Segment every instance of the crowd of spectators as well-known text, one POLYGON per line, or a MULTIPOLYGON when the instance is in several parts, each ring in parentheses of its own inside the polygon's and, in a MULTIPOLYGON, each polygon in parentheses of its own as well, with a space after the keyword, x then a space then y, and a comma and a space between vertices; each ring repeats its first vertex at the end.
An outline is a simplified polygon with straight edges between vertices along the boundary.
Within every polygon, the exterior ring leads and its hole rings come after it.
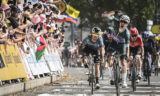
MULTIPOLYGON (((39 0, 37 3, 33 4, 31 3, 33 2, 29 2, 26 0, 24 0, 24 3, 19 2, 17 2, 21 0, 8 0, 8 2, 6 3, 2 3, 0 9, 0 44, 4 44, 4 47, 7 54, 7 46, 13 45, 15 44, 19 45, 17 46, 22 49, 24 53, 29 54, 30 52, 30 48, 31 48, 35 49, 35 45, 40 46, 40 44, 38 40, 37 41, 38 37, 42 36, 44 37, 47 44, 47 48, 48 52, 54 51, 54 49, 59 50, 60 50, 63 45, 64 39, 64 34, 65 30, 63 29, 66 27, 63 22, 58 24, 57 25, 56 20, 63 19, 65 18, 60 18, 60 14, 61 14, 60 10, 57 8, 56 3, 62 1, 60 0, 55 0, 57 1, 51 0, 39 0), (28 45, 27 46, 27 48, 24 47, 24 44, 28 45)), ((61 51, 58 52, 61 54, 61 51)))

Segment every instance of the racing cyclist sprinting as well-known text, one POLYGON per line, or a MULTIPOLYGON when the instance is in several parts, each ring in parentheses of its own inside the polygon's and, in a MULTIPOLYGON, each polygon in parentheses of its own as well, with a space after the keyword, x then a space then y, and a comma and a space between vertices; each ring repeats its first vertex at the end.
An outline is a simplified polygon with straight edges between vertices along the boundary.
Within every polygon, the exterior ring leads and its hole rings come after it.
POLYGON ((103 37, 103 41, 105 46, 104 50, 105 48, 105 55, 107 58, 106 57, 107 60, 108 68, 110 79, 110 84, 113 85, 114 85, 114 79, 113 64, 113 54, 116 50, 118 45, 117 40, 114 34, 115 32, 113 27, 109 27, 106 29, 106 33, 105 31, 102 36, 103 37))
POLYGON ((127 66, 126 55, 129 59, 129 49, 130 37, 130 33, 127 27, 128 27, 129 22, 130 24, 130 19, 128 15, 122 15, 120 18, 119 22, 119 26, 118 29, 115 29, 116 37, 117 37, 119 41, 118 46, 119 46, 118 51, 121 56, 120 55, 120 59, 122 67, 122 88, 126 88, 127 86, 127 66))
POLYGON ((92 30, 92 34, 85 38, 82 43, 83 49, 83 53, 84 51, 85 55, 89 55, 90 52, 92 55, 95 55, 94 60, 95 67, 96 81, 96 89, 99 89, 100 87, 99 83, 100 71, 100 64, 98 63, 100 59, 98 55, 99 55, 99 51, 100 51, 102 59, 103 61, 104 59, 104 44, 101 36, 99 36, 99 34, 101 31, 102 30, 98 27, 93 27, 92 30))
POLYGON ((128 27, 129 23, 130 23, 130 19, 128 15, 121 15, 119 20, 113 19, 115 23, 114 23, 113 27, 115 31, 115 34, 118 40, 119 40, 118 45, 119 48, 116 50, 121 55, 120 58, 121 63, 122 67, 122 87, 125 88, 127 87, 127 81, 126 83, 127 75, 127 68, 126 55, 129 59, 129 49, 130 37, 130 33, 127 27, 128 27))
MULTIPOLYGON (((152 63, 153 63, 155 59, 154 56, 156 52, 156 45, 154 41, 154 37, 153 39, 149 34, 150 33, 145 32, 143 33, 142 34, 143 41, 144 47, 144 54, 150 53, 149 54, 151 55, 152 59, 152 63)), ((147 75, 147 71, 144 67, 143 70, 144 79, 142 80, 147 81, 147 78, 146 80, 147 77, 146 78, 147 75)), ((151 76, 151 65, 153 64, 149 64, 149 73, 151 76)), ((145 61, 143 59, 143 65, 145 61)), ((145 66, 144 64, 143 66, 145 66)))
MULTIPOLYGON (((142 60, 144 57, 144 50, 142 37, 141 37, 137 34, 139 33, 137 29, 138 28, 130 28, 130 62, 128 63, 129 69, 129 73, 130 71, 130 66, 133 59, 133 55, 135 55, 136 60, 137 74, 138 77, 136 81, 138 83, 142 76, 142 70, 141 72, 142 64, 142 60)), ((130 74, 129 75, 130 77, 130 74)))

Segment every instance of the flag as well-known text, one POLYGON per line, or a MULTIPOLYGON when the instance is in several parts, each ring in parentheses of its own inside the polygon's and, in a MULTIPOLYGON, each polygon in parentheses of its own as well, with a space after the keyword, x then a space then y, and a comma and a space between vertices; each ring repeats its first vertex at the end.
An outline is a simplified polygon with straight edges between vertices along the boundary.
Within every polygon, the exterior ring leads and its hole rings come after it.
POLYGON ((36 60, 39 61, 44 54, 45 53, 46 45, 47 45, 43 36, 42 34, 39 39, 38 37, 39 40, 36 41, 41 45, 39 46, 38 47, 35 54, 36 56, 36 60))
POLYGON ((57 22, 55 23, 66 22, 68 21, 76 24, 77 23, 77 19, 75 19, 71 17, 67 16, 66 18, 59 20, 55 21, 57 22))
POLYGON ((8 2, 8 0, 2 0, 2 4, 7 4, 8 2))
POLYGON ((65 13, 68 15, 66 21, 71 21, 69 22, 77 23, 77 19, 79 15, 80 11, 79 11, 75 9, 69 5, 67 5, 67 8, 65 13))

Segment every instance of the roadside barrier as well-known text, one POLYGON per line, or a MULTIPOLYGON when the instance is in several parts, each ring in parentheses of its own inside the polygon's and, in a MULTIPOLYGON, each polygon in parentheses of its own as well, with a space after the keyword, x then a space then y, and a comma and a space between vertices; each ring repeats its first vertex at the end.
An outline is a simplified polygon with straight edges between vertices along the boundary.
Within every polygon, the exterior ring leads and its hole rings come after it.
POLYGON ((7 52, 5 51, 4 46, 5 45, 0 45, 0 58, 1 64, 0 73, 0 77, 2 81, 15 79, 19 79, 21 78, 26 79, 27 77, 26 72, 25 72, 23 63, 20 55, 18 49, 18 48, 16 44, 12 46, 7 46, 7 52))
POLYGON ((22 79, 22 81, 26 81, 35 79, 36 78, 40 78, 46 76, 51 75, 55 72, 57 72, 59 74, 64 71, 64 69, 59 55, 57 50, 56 50, 51 53, 48 52, 48 50, 45 50, 45 53, 39 61, 36 60, 35 54, 36 50, 35 52, 36 47, 34 48, 32 48, 26 44, 24 44, 24 49, 27 49, 28 46, 30 49, 30 53, 28 54, 24 53, 20 48, 18 50, 18 46, 16 44, 12 46, 7 46, 7 53, 6 50, 5 52, 4 45, 0 45, 0 81, 0 85, 4 84, 8 79, 12 84, 12 80, 16 79, 17 80, 22 79), (5 82, 3 83, 1 82, 5 82))

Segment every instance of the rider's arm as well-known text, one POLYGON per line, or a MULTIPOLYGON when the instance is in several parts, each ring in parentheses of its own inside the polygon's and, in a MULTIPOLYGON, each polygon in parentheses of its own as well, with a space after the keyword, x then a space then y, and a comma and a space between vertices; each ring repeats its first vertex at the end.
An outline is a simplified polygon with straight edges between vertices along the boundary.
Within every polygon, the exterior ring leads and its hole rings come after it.
POLYGON ((128 58, 129 56, 129 52, 130 54, 129 50, 130 38, 130 33, 127 29, 126 38, 126 54, 128 58))
POLYGON ((100 37, 100 46, 101 46, 100 50, 102 58, 103 60, 104 58, 105 51, 104 48, 104 44, 103 39, 104 38, 100 37))
POLYGON ((82 48, 84 48, 88 43, 89 45, 89 38, 87 36, 82 42, 82 48))
POLYGON ((143 59, 144 55, 144 46, 142 38, 140 36, 140 42, 141 52, 141 56, 143 59))
POLYGON ((141 47, 141 57, 144 57, 144 47, 141 47))
POLYGON ((104 59, 105 49, 104 51, 104 46, 100 48, 102 59, 104 59))

